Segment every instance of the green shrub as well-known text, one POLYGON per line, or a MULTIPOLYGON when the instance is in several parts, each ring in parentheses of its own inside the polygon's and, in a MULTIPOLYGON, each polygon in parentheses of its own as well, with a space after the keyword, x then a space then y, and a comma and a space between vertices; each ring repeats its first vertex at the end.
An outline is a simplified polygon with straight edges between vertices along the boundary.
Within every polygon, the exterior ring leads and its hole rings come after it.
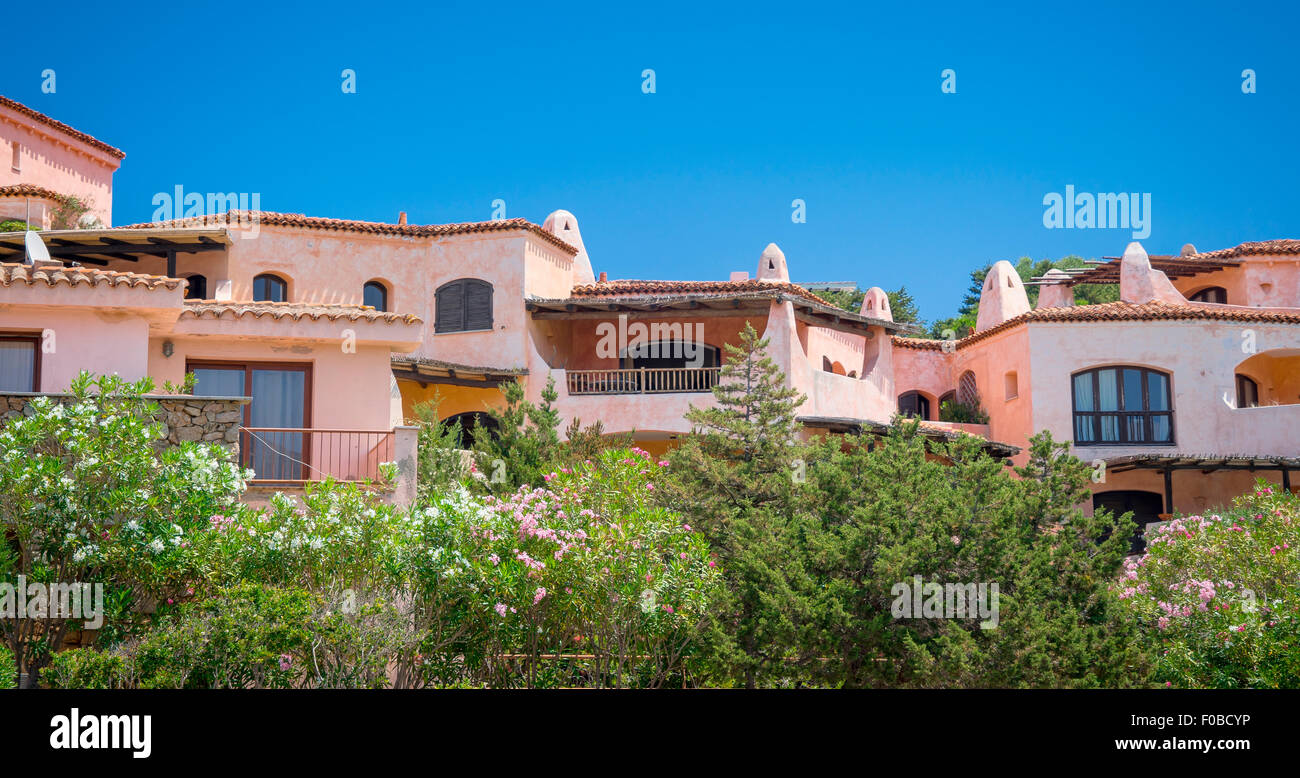
POLYGON ((1300 685, 1300 558, 1300 498, 1260 479, 1253 491, 1236 499, 1231 507, 1220 513, 1179 517, 1149 533, 1146 554, 1128 563, 1118 590, 1160 645, 1156 680, 1168 686, 1198 688, 1295 688, 1300 685))
MULTIPOLYGON (((116 642, 147 622, 152 605, 195 595, 216 572, 212 567, 213 516, 244 511, 237 499, 244 488, 244 472, 219 445, 188 443, 158 449, 154 446, 165 438, 158 405, 144 397, 154 387, 149 379, 130 384, 114 376, 94 378, 83 372, 71 382, 71 398, 64 404, 45 397, 34 398, 24 413, 0 427, 0 511, 10 543, 0 545, 0 581, 12 583, 23 575, 28 583, 105 584, 105 620, 99 635, 100 644, 116 642)), ((0 642, 11 645, 20 672, 38 672, 69 629, 80 628, 80 621, 51 616, 21 630, 18 618, 0 618, 0 642)))
POLYGON ((12 653, 6 646, 0 645, 0 689, 14 689, 17 685, 17 667, 12 653))

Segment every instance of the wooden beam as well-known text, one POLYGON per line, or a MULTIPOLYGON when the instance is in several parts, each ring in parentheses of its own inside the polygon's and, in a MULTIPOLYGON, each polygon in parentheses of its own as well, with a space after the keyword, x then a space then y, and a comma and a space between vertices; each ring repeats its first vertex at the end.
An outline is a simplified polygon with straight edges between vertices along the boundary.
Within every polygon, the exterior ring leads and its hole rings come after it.
POLYGON ((1173 506, 1172 471, 1169 467, 1164 470, 1165 512, 1171 515, 1174 513, 1173 506))
POLYGON ((612 321, 622 314, 627 316, 629 320, 669 320, 677 318, 688 319, 707 317, 735 317, 747 311, 766 314, 768 309, 766 305, 742 309, 724 309, 704 308, 695 310, 685 309, 667 309, 660 311, 631 310, 617 311, 591 310, 581 310, 572 312, 530 308, 531 316, 534 320, 588 320, 592 319, 612 321))

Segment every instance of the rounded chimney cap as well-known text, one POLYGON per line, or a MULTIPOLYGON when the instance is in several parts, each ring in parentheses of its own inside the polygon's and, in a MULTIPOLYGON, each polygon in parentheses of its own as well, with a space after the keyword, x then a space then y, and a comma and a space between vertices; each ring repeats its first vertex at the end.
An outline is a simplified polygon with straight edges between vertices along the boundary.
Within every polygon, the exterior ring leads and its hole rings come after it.
POLYGON ((1185 243, 1180 252, 1180 256, 1192 256, 1199 253, 1196 248, 1192 243, 1185 243))

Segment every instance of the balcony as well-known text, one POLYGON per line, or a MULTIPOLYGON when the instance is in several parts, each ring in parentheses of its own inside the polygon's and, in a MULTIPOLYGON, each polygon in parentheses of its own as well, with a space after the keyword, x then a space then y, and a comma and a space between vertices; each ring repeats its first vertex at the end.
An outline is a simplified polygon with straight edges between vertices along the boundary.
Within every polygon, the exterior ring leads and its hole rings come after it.
POLYGON ((243 465, 255 471, 248 483, 255 486, 301 486, 307 482, 324 480, 328 477, 345 482, 382 482, 379 464, 397 461, 397 448, 394 430, 297 429, 292 428, 240 427, 240 448, 243 465))
POLYGON ((639 394, 701 393, 710 392, 717 385, 721 367, 701 367, 697 368, 644 368, 593 370, 570 370, 566 372, 568 395, 616 395, 639 394))

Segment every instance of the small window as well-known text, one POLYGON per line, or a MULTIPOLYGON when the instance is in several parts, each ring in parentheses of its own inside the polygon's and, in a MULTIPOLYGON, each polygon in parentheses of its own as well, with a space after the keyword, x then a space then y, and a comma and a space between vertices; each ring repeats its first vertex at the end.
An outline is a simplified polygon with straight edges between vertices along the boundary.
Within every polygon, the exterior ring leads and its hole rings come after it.
POLYGON ((21 145, 16 141, 12 143, 12 170, 15 172, 21 172, 21 145))
POLYGON ((440 286, 436 292, 435 315, 435 333, 489 330, 493 327, 493 286, 479 279, 459 279, 440 286))
POLYGON ((39 391, 39 337, 35 335, 0 335, 0 391, 13 392, 32 392, 39 391))
POLYGON ((253 294, 254 301, 263 302, 287 302, 287 281, 273 274, 262 274, 254 277, 253 294))
POLYGON ((363 304, 372 307, 378 311, 385 312, 388 310, 387 300, 388 296, 387 288, 383 283, 376 281, 372 281, 365 284, 363 290, 363 304))
POLYGON ((208 299, 207 292, 207 280, 205 276, 198 274, 194 274, 186 276, 187 286, 184 297, 188 299, 204 300, 208 299))
POLYGON ((930 408, 929 399, 917 392, 906 392, 898 398, 898 410, 901 415, 927 420, 930 418, 930 408))
POLYGON ((1004 379, 1005 400, 1011 400, 1018 397, 1018 377, 1016 371, 1012 371, 1005 374, 1004 379))
POLYGON ((965 405, 974 406, 979 403, 979 394, 975 374, 971 371, 966 371, 959 377, 958 386, 956 392, 956 398, 959 403, 965 405))
POLYGON ((1209 287, 1192 295, 1188 300, 1196 302, 1227 304, 1227 294, 1226 289, 1219 287, 1209 287))
POLYGON ((1237 408, 1250 408, 1259 406, 1258 385, 1254 380, 1242 374, 1235 375, 1236 382, 1237 402, 1237 408))
POLYGON ((1074 441, 1077 446, 1095 445, 1174 444, 1173 416, 1169 376, 1162 372, 1138 367, 1118 366, 1083 371, 1072 376, 1072 388, 1074 416, 1074 441))

